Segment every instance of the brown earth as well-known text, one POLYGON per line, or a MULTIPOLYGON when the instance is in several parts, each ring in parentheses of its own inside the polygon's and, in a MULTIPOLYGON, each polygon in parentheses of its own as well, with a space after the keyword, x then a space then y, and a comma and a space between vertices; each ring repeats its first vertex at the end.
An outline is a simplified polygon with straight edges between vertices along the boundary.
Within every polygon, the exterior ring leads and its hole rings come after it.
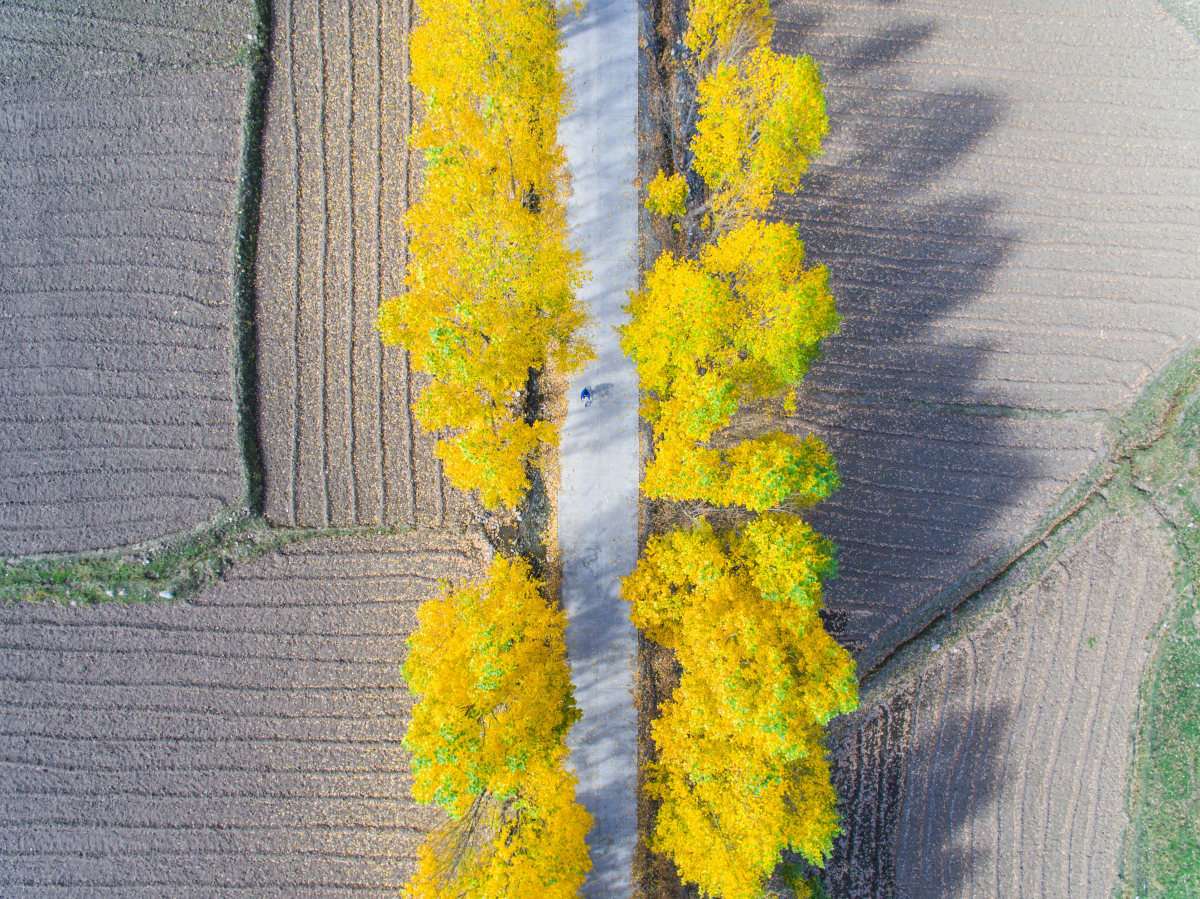
POLYGON ((246 0, 173 0, 169 3, 149 3, 139 0, 9 0, 0 5, 0 85, 48 79, 62 82, 81 75, 124 74, 138 70, 190 67, 232 66, 238 60, 252 30, 251 3, 246 0))
POLYGON ((239 496, 240 468, 235 445, 230 336, 233 217, 246 72, 230 63, 249 26, 244 4, 179 4, 170 14, 135 3, 96 4, 91 13, 77 13, 77 4, 6 2, 0 8, 0 207, 0 326, 5 336, 0 357, 0 554, 85 550, 145 540, 200 524, 239 496))
POLYGON ((379 302, 400 292, 408 258, 401 218, 412 196, 407 138, 412 119, 412 96, 407 84, 407 41, 412 3, 375 0, 350 4, 347 0, 283 0, 275 6, 274 69, 265 133, 265 172, 258 274, 261 430, 266 477, 266 513, 273 522, 299 525, 442 524, 459 516, 464 498, 444 485, 432 438, 415 426, 410 406, 421 388, 402 349, 383 347, 374 326, 379 302))
POLYGON ((891 685, 895 691, 889 700, 861 709, 846 725, 834 754, 836 782, 847 819, 826 873, 832 894, 840 897, 1103 896, 1112 892, 1127 818, 1130 740, 1138 704, 1138 690, 1173 579, 1170 544, 1162 532, 1144 520, 1113 517, 1091 531, 997 615, 943 645, 933 643, 931 659, 911 677, 891 685))
POLYGON ((1157 7, 1147 2, 961 3, 947 0, 855 1, 831 5, 781 4, 776 43, 787 52, 807 52, 823 66, 832 128, 824 157, 812 166, 802 191, 776 208, 799 227, 813 262, 828 264, 845 322, 809 375, 795 429, 822 433, 839 461, 845 487, 811 517, 840 547, 841 578, 827 590, 835 631, 868 664, 928 616, 928 607, 1004 558, 1111 444, 1107 424, 1200 329, 1200 167, 1200 61, 1194 43, 1157 7))
POLYGON ((415 849, 438 816, 410 800, 409 756, 401 744, 412 702, 399 673, 418 605, 436 592, 439 578, 455 582, 479 574, 484 546, 465 540, 428 534, 396 537, 320 539, 294 545, 237 570, 220 584, 185 603, 72 607, 48 604, 12 605, 0 610, 0 893, 6 895, 335 895, 392 896, 412 872, 415 849))

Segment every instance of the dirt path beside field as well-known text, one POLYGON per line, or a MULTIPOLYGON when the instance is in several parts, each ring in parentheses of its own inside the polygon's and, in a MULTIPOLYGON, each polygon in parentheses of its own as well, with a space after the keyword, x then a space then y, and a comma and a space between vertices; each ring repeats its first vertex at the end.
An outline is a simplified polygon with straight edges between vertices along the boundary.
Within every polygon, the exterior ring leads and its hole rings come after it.
POLYGON ((413 113, 407 81, 407 39, 413 6, 405 0, 283 0, 275 5, 274 70, 268 101, 258 277, 260 427, 266 473, 266 512, 271 521, 286 525, 443 524, 461 511, 461 496, 444 485, 432 438, 417 427, 410 409, 421 388, 402 349, 382 347, 375 326, 379 302, 400 292, 408 259, 401 218, 417 186, 409 181, 407 136, 413 113))
POLYGON ((222 583, 185 603, 126 605, 116 602, 84 608, 32 603, 0 608, 0 894, 73 895, 392 896, 412 873, 416 847, 438 818, 409 799, 409 756, 401 745, 411 702, 400 673, 417 607, 445 580, 457 583, 482 573, 480 544, 435 534, 394 537, 323 539, 297 544, 238 569, 222 583))
POLYGON ((196 526, 240 496, 240 465, 235 444, 230 334, 233 219, 246 74, 234 57, 247 32, 249 16, 242 3, 204 12, 186 3, 147 14, 141 3, 113 3, 82 14, 76 4, 19 2, 0 4, 0 319, 0 555, 87 550, 150 539, 196 526))

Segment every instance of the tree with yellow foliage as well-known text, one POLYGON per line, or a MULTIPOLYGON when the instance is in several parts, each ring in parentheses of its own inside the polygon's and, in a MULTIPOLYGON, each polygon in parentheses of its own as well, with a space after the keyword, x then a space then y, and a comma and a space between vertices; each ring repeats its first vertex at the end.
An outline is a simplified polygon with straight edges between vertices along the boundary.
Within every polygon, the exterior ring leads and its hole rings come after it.
POLYGON ((678 379, 693 379, 715 371, 736 401, 758 400, 789 392, 802 378, 824 338, 836 332, 839 322, 835 301, 828 291, 828 274, 825 267, 805 268, 805 248, 794 226, 750 220, 700 249, 696 260, 665 252, 646 275, 644 288, 631 295, 630 320, 621 330, 624 350, 637 362, 643 388, 661 396, 672 394, 671 385, 678 379))
POLYGON ((774 26, 774 19, 767 0, 692 0, 688 14, 688 26, 683 41, 691 55, 687 62, 689 69, 700 74, 741 58, 751 51, 769 45, 774 26))
POLYGON ((836 332, 840 321, 824 267, 805 268, 803 243, 793 227, 756 220, 778 190, 795 190, 828 127, 820 75, 812 59, 786 57, 768 49, 774 23, 766 0, 692 0, 684 42, 686 51, 672 74, 677 106, 686 112, 671 120, 673 175, 661 171, 647 189, 647 207, 675 223, 675 250, 664 251, 629 304, 630 321, 622 330, 622 349, 635 360, 647 399, 644 413, 654 425, 654 456, 647 466, 644 489, 652 497, 693 500, 763 511, 791 502, 810 505, 838 487, 835 465, 817 438, 800 439, 778 432, 761 433, 730 443, 728 428, 738 410, 755 403, 794 408, 793 392, 819 351, 820 341, 836 332))
POLYGON ((647 467, 642 489, 648 496, 697 501, 718 506, 740 506, 756 513, 789 505, 808 506, 831 495, 840 485, 834 460, 822 442, 812 434, 803 439, 777 432, 739 441, 727 450, 700 447, 673 429, 662 430, 654 459, 647 467))
POLYGON ((633 574, 625 582, 622 593, 631 604, 633 619, 648 637, 674 650, 682 669, 681 681, 652 730, 659 757, 648 769, 648 794, 660 803, 651 846, 673 858, 683 878, 698 884, 705 893, 731 899, 756 898, 786 848, 819 865, 825 861, 838 830, 836 803, 823 744, 823 727, 833 716, 856 708, 857 690, 853 660, 824 630, 820 618, 822 580, 836 573, 832 545, 795 516, 772 514, 759 517, 736 529, 717 534, 706 524, 651 539, 633 574))
POLYGON ((746 218, 765 212, 777 191, 794 191, 828 130, 822 82, 816 64, 807 56, 789 57, 768 48, 774 23, 766 0, 693 0, 689 13, 689 27, 682 40, 686 51, 668 74, 674 100, 668 131, 672 173, 660 172, 648 188, 647 206, 657 214, 677 218, 686 250, 743 222, 746 218))
POLYGON ((485 581, 425 603, 418 613, 419 627, 409 640, 410 653, 403 670, 411 690, 418 698, 404 742, 413 754, 413 797, 442 807, 452 820, 422 847, 419 874, 408 887, 413 897, 542 895, 573 896, 590 867, 585 840, 591 817, 575 800, 575 776, 565 769, 567 730, 581 717, 572 695, 564 645, 565 615, 546 601, 524 562, 496 558, 485 581))
POLYGON ((808 56, 788 57, 761 46, 736 63, 724 63, 698 84, 700 116, 692 143, 693 165, 710 192, 710 203, 701 212, 712 219, 714 233, 721 234, 726 223, 732 226, 748 215, 765 212, 775 193, 795 190, 828 129, 822 85, 816 65, 808 56))
POLYGON ((411 899, 500 899, 523 896, 569 899, 576 896, 590 866, 585 839, 592 818, 575 800, 576 777, 562 768, 531 765, 526 774, 526 786, 518 796, 503 802, 481 801, 464 818, 451 822, 431 836, 419 851, 417 873, 403 891, 411 899))
POLYGON ((833 459, 814 436, 802 441, 782 433, 766 433, 725 448, 713 445, 742 405, 770 400, 791 407, 794 389, 817 354, 820 341, 837 330, 839 319, 824 267, 804 268, 804 246, 793 227, 748 220, 703 248, 695 261, 664 252, 646 277, 644 288, 631 296, 630 321, 621 329, 623 350, 636 361, 643 389, 649 394, 643 412, 654 425, 656 453, 646 470, 644 488, 649 496, 701 500, 718 505, 740 505, 759 512, 793 499, 808 504, 828 496, 838 485, 833 459))
POLYGON ((577 254, 567 250, 565 221, 557 207, 533 213, 515 199, 488 193, 485 181, 477 196, 461 193, 439 200, 435 193, 409 211, 414 259, 409 276, 409 290, 382 307, 378 324, 387 341, 407 347, 414 365, 434 379, 415 406, 416 418, 428 431, 455 430, 457 435, 437 447, 451 482, 465 489, 479 489, 484 506, 515 506, 528 487, 525 465, 544 447, 556 445, 557 433, 547 422, 526 423, 520 413, 530 373, 551 364, 561 371, 575 371, 589 356, 588 347, 579 337, 587 319, 573 294, 580 281, 577 254))
POLYGON ((524 421, 524 396, 532 377, 550 365, 564 373, 574 372, 593 355, 582 333, 587 317, 574 295, 582 279, 581 256, 567 248, 567 225, 561 198, 565 168, 556 128, 568 101, 558 57, 560 7, 541 0, 448 0, 423 10, 422 23, 412 38, 412 84, 425 98, 424 116, 412 142, 425 156, 422 196, 406 214, 411 260, 404 294, 381 304, 378 326, 385 343, 405 346, 414 367, 429 374, 434 382, 415 407, 418 420, 427 430, 451 433, 438 449, 450 481, 465 490, 477 489, 485 506, 515 506, 528 487, 527 468, 558 436, 552 426, 524 421))

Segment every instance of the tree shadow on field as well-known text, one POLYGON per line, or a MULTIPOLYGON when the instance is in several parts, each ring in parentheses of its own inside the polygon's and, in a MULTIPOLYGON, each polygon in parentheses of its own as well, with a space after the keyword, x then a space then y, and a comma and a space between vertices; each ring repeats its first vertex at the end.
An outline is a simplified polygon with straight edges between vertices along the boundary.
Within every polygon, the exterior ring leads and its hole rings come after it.
POLYGON ((993 847, 984 847, 976 837, 975 820, 985 814, 992 814, 1000 792, 1000 754, 1013 717, 1008 702, 999 702, 965 715, 949 701, 946 709, 930 708, 917 682, 885 704, 868 711, 833 752, 833 779, 838 791, 843 833, 837 840, 822 878, 830 895, 848 899, 890 899, 894 897, 940 899, 992 892, 980 881, 997 867, 993 847))
POLYGON ((930 89, 907 59, 939 30, 936 20, 907 18, 892 6, 876 11, 881 27, 865 38, 862 25, 819 21, 790 4, 777 10, 776 49, 811 56, 822 66, 831 126, 824 157, 814 163, 799 193, 778 200, 774 215, 798 228, 811 264, 826 264, 843 319, 840 334, 828 340, 801 389, 799 408, 786 427, 800 436, 814 429, 826 442, 838 462, 843 488, 807 517, 839 546, 840 578, 827 585, 828 628, 868 666, 891 638, 886 632, 999 549, 1003 515, 1036 474, 1002 418, 966 408, 981 402, 975 386, 994 347, 940 327, 987 290, 1018 239, 991 223, 1001 208, 997 197, 948 191, 940 182, 1004 118, 1007 100, 993 91, 970 86, 930 89))

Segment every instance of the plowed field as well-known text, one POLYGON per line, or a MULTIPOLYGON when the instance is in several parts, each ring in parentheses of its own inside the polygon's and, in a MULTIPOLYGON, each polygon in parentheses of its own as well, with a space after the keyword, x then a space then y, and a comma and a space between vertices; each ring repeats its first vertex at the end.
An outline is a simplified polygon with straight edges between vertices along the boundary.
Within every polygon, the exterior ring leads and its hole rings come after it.
POLYGON ((409 756, 401 745, 411 701, 399 674, 419 603, 436 592, 438 578, 456 582, 479 573, 480 545, 432 535, 308 541, 239 568, 222 583, 187 603, 75 608, 44 604, 0 608, 0 894, 134 895, 393 895, 410 874, 415 847, 437 818, 409 799, 409 756))
POLYGON ((251 3, 246 0, 175 0, 161 4, 135 0, 6 0, 0 7, 0 85, 50 79, 62 82, 81 75, 110 74, 138 69, 153 69, 219 65, 227 67, 235 62, 251 28, 251 3))
POLYGON ((260 401, 268 518, 278 523, 312 525, 441 523, 455 514, 458 496, 445 488, 431 438, 414 425, 410 407, 419 390, 402 349, 383 348, 374 327, 379 301, 399 293, 408 256, 400 219, 412 195, 407 137, 413 115, 405 67, 411 4, 386 0, 283 0, 275 6, 274 71, 265 135, 265 172, 259 264, 260 401))
POLYGON ((794 426, 826 434, 842 466, 846 487, 812 517, 841 547, 841 578, 827 591, 841 637, 867 658, 897 622, 998 554, 1006 554, 1074 480, 1105 453, 1107 423, 1200 328, 1200 167, 1200 59, 1184 33, 1152 3, 972 2, 854 0, 833 5, 781 5, 777 37, 783 50, 809 53, 823 65, 832 128, 824 157, 812 166, 802 192, 781 202, 777 212, 800 227, 812 261, 829 265, 845 323, 805 382, 807 397, 794 426))
POLYGON ((857 725, 835 750, 835 776, 847 821, 827 872, 833 895, 849 897, 913 897, 1104 896, 1112 891, 1125 827, 1129 750, 1142 675, 1172 582, 1171 549, 1163 534, 1136 518, 1112 518, 1091 532, 999 615, 944 648, 887 703, 857 712, 857 725))
POLYGON ((171 15, 128 2, 81 14, 76 3, 0 3, 0 282, 0 554, 82 550, 138 541, 196 525, 239 496, 239 468, 235 445, 230 335, 233 216, 246 73, 231 63, 235 47, 245 38, 248 16, 240 5, 229 4, 195 19, 188 4, 178 5, 171 15))

